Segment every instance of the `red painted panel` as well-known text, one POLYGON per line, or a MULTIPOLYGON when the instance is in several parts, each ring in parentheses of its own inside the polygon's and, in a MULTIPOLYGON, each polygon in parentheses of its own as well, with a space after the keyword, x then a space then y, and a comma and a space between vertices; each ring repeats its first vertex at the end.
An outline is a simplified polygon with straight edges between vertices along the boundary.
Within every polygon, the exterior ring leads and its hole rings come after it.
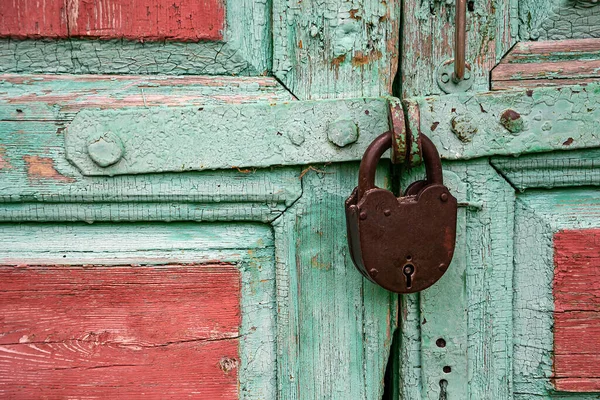
POLYGON ((0 36, 20 37, 50 37, 59 38, 74 37, 123 38, 135 40, 162 40, 166 39, 182 41, 221 40, 225 24, 225 10, 222 0, 45 0, 3 0, 0 10, 0 36))
POLYGON ((0 397, 19 399, 42 398, 174 398, 237 399, 238 386, 237 373, 240 315, 240 273, 234 265, 210 265, 180 266, 172 265, 164 267, 84 267, 54 266, 0 267, 0 397))
POLYGON ((555 322, 554 331, 554 376, 555 386, 559 391, 588 392, 600 391, 600 229, 590 229, 588 230, 570 230, 557 232, 554 237, 554 254, 555 270, 553 290, 555 305, 554 318, 555 322))

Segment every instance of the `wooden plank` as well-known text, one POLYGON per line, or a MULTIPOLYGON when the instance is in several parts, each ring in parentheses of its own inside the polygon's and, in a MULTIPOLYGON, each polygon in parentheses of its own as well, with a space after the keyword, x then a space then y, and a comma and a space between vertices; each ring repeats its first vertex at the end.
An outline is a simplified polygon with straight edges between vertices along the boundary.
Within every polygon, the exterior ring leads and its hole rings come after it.
POLYGON ((295 99, 275 79, 267 77, 157 76, 127 75, 52 75, 0 74, 0 121, 12 120, 21 121, 33 120, 70 121, 80 109, 91 108, 106 109, 128 107, 173 106, 202 106, 220 104, 245 104, 259 102, 291 101, 295 99))
MULTIPOLYGON (((344 400, 381 400, 383 392, 383 381, 393 335, 397 322, 397 296, 367 281, 355 268, 348 253, 343 202, 355 186, 358 178, 358 163, 348 163, 335 165, 316 165, 306 170, 303 179, 303 196, 280 218, 273 222, 276 245, 278 302, 277 307, 278 328, 277 339, 279 344, 277 361, 279 372, 277 381, 279 389, 277 398, 282 400, 319 399, 344 400)), ((377 184, 387 187, 386 167, 381 166, 377 184)))
POLYGON ((492 90, 497 90, 516 87, 526 87, 553 86, 570 82, 581 84, 600 80, 600 39, 578 39, 543 42, 522 42, 517 44, 492 71, 492 80, 491 84, 492 90))
POLYGON ((75 397, 98 398, 145 395, 151 398, 161 398, 165 396, 226 399, 238 399, 237 373, 240 317, 240 272, 234 265, 172 265, 160 267, 104 266, 0 266, 0 311, 3 316, 0 326, 0 394, 9 397, 75 397))
POLYGON ((492 165, 516 188, 521 191, 531 188, 554 188, 580 186, 600 186, 600 149, 591 149, 589 150, 582 150, 525 155, 517 158, 508 156, 504 157, 496 157, 491 160, 492 165))
POLYGON ((273 73, 281 81, 301 100, 330 98, 378 97, 392 94, 392 84, 396 73, 399 54, 399 33, 401 0, 382 1, 374 0, 347 1, 341 0, 308 0, 297 2, 291 2, 284 0, 274 0, 273 5, 273 73))
POLYGON ((600 392, 600 331, 598 327, 600 320, 600 275, 597 270, 600 266, 600 229, 589 229, 587 230, 565 230, 557 232, 554 236, 554 262, 556 267, 554 275, 553 291, 555 308, 554 315, 554 383, 557 390, 573 392, 600 392))
MULTIPOLYGON (((400 90, 402 94, 401 98, 417 96, 424 96, 443 93, 437 83, 436 72, 439 66, 446 61, 454 57, 454 20, 455 12, 454 1, 437 1, 403 0, 403 17, 401 41, 402 57, 400 90)), ((488 90, 489 72, 516 41, 518 14, 517 1, 513 0, 497 1, 491 0, 473 2, 473 11, 467 11, 467 45, 466 60, 472 67, 473 91, 488 90)))
POLYGON ((36 0, 5 1, 0 16, 0 37, 27 38, 45 37, 50 38, 89 37, 111 39, 196 41, 203 40, 222 40, 225 23, 225 7, 221 0, 190 1, 186 0, 137 0, 133 1, 117 0, 97 0, 93 1, 75 0, 52 1, 49 6, 36 0))

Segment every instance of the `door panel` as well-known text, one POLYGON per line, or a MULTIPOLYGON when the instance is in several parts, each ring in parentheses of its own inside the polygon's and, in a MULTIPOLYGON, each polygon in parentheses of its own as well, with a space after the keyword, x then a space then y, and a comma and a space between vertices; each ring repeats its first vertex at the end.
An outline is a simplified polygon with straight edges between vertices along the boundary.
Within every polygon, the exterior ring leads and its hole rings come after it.
POLYGON ((592 359, 597 356, 597 348, 594 344, 597 325, 593 320, 597 301, 594 296, 598 276, 593 266, 597 263, 599 247, 596 238, 600 224, 598 214, 600 199, 597 189, 557 189, 551 192, 535 190, 519 195, 516 208, 515 243, 515 345, 514 350, 515 392, 519 394, 517 398, 527 399, 535 395, 545 398, 596 398, 598 394, 585 396, 569 395, 560 392, 593 392, 598 390, 596 383, 598 377, 594 370, 597 364, 592 359))
POLYGON ((254 399, 275 397, 275 271, 273 234, 267 226, 254 224, 147 223, 143 224, 54 224, 0 225, 3 248, 0 254, 2 282, 0 294, 4 317, 0 324, 3 339, 0 343, 0 393, 11 398, 51 397, 128 398, 192 397, 197 398, 254 399))

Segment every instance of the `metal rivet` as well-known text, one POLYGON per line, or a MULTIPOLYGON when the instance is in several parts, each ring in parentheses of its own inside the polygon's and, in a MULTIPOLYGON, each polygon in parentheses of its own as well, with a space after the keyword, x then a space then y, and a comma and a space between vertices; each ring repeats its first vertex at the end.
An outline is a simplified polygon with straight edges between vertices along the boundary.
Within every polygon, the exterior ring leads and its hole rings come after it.
POLYGON ((107 132, 103 134, 93 138, 88 143, 87 150, 90 157, 97 165, 103 168, 110 166, 118 162, 122 158, 124 151, 122 143, 118 136, 111 132, 107 132))
POLYGON ((358 129, 357 125, 352 120, 348 119, 338 119, 338 120, 331 122, 328 127, 328 140, 332 143, 339 147, 344 147, 357 141, 359 136, 358 129))
POLYGON ((448 200, 448 196, 447 193, 442 193, 440 197, 441 201, 445 202, 448 200))
POLYGON ((443 73, 441 76, 441 81, 444 83, 448 83, 450 81, 450 77, 448 73, 443 73))
POLYGON ((361 212, 359 216, 361 220, 365 220, 367 218, 367 214, 366 211, 362 211, 364 212, 361 212))
POLYGON ((510 133, 517 134, 523 131, 524 127, 524 123, 523 119, 519 113, 511 109, 506 109, 501 115, 500 120, 500 124, 506 128, 510 133))
POLYGON ((373 269, 369 270, 369 272, 372 277, 376 277, 378 274, 378 270, 376 269, 373 269))
POLYGON ((440 271, 445 271, 447 269, 447 265, 443 263, 441 264, 440 264, 438 268, 439 268, 440 271))
POLYGON ((385 210, 384 211, 384 215, 386 216, 390 216, 391 214, 391 210, 387 209, 385 210))

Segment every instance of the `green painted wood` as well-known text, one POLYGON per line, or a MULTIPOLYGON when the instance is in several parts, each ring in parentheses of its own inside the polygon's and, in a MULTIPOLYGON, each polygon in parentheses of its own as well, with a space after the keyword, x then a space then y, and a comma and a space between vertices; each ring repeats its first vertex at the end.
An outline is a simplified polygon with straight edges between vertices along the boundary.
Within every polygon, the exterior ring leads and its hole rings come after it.
POLYGON ((365 280, 353 265, 347 247, 344 201, 357 182, 358 166, 355 162, 336 165, 316 165, 303 176, 303 196, 281 217, 274 222, 277 264, 278 312, 279 369, 278 382, 280 399, 381 399, 383 392, 383 380, 394 328, 396 324, 397 297, 365 280))
POLYGON ((415 103, 418 108, 420 119, 414 117, 415 113, 408 112, 408 123, 413 131, 419 130, 431 138, 443 158, 453 160, 474 158, 493 155, 507 155, 516 156, 527 153, 545 152, 555 150, 567 150, 599 147, 598 120, 600 120, 600 83, 583 86, 569 86, 557 88, 541 88, 524 90, 451 95, 416 99, 415 103), (506 111, 513 114, 515 121, 502 122, 506 111))
MULTIPOLYGON (((453 58, 454 34, 455 1, 415 0, 405 0, 403 4, 404 14, 401 43, 402 52, 401 81, 398 88, 403 97, 423 96, 443 93, 437 83, 436 72, 441 64, 453 58)), ((471 65, 473 86, 470 92, 484 91, 488 89, 489 72, 516 41, 518 26, 518 0, 485 0, 473 2, 473 11, 467 12, 467 46, 466 61, 471 65)))
POLYGON ((511 157, 500 157, 492 158, 491 162, 495 169, 516 188, 521 191, 531 188, 551 188, 585 186, 600 186, 600 150, 594 150, 586 150, 563 152, 556 152, 521 156, 517 158, 511 157))
POLYGON ((265 75, 271 68, 271 6, 269 1, 240 0, 225 2, 226 26, 223 41, 203 41, 195 43, 154 42, 116 40, 93 40, 79 39, 57 40, 22 40, 0 39, 0 73, 59 73, 82 74, 158 74, 181 75, 248 75, 252 76, 265 75))
POLYGON ((568 394, 555 392, 551 383, 552 369, 554 301, 552 291, 552 284, 554 275, 553 246, 553 234, 561 229, 582 229, 600 226, 600 200, 597 189, 577 188, 566 188, 558 190, 532 190, 518 196, 517 199, 514 240, 515 245, 514 349, 515 400, 541 399, 586 400, 597 399, 599 394, 568 394))
POLYGON ((359 0, 351 1, 336 0, 291 2, 280 0, 274 0, 273 5, 273 73, 280 80, 300 99, 375 97, 392 94, 392 84, 397 68, 399 50, 397 45, 400 21, 400 1, 359 0))
POLYGON ((598 3, 587 0, 574 0, 570 1, 556 0, 519 0, 519 34, 522 40, 558 40, 584 38, 600 38, 600 31, 597 27, 600 23, 600 7, 598 3))
MULTIPOLYGON (((399 398, 405 400, 418 398, 429 399, 512 399, 512 242, 514 190, 484 159, 467 162, 444 163, 446 181, 459 201, 459 221, 456 254, 445 278, 418 296, 405 296, 401 309, 402 347, 400 354, 402 392, 399 398), (446 347, 439 347, 438 339, 444 339, 446 347), (451 367, 450 373, 444 373, 444 367, 451 367)), ((407 183, 423 175, 423 171, 417 169, 402 179, 407 183)))
POLYGON ((238 369, 240 399, 250 400, 276 397, 276 342, 273 334, 276 324, 276 308, 274 245, 273 233, 268 226, 257 224, 201 224, 187 223, 169 224, 165 223, 143 224, 72 224, 52 223, 48 224, 0 224, 0 241, 4 244, 0 249, 0 264, 11 265, 25 264, 78 265, 102 264, 107 265, 157 265, 179 263, 215 263, 215 261, 234 263, 242 272, 242 322, 240 328, 240 356, 238 369))

